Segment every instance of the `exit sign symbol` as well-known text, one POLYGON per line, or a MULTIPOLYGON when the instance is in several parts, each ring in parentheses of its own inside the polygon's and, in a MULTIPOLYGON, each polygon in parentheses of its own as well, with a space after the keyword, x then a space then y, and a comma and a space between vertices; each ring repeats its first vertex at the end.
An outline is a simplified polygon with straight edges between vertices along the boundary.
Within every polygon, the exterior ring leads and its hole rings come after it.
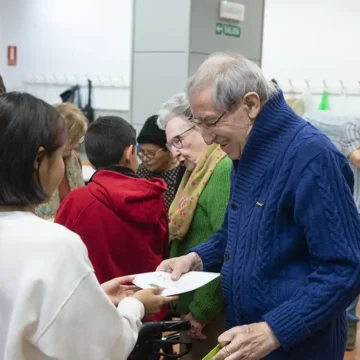
POLYGON ((216 26, 216 35, 222 35, 239 38, 241 35, 241 27, 235 25, 223 23, 217 23, 216 26))

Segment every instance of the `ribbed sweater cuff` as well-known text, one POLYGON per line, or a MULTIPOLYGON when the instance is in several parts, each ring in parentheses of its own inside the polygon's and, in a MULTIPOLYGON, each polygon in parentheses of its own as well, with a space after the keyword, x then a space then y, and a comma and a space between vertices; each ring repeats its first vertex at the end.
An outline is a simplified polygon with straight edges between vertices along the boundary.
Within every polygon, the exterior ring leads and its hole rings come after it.
POLYGON ((216 257, 214 256, 215 251, 213 247, 206 243, 199 245, 189 250, 187 253, 193 252, 197 253, 200 257, 202 261, 203 269, 201 270, 205 271, 210 271, 213 267, 217 265, 216 257))
POLYGON ((213 311, 216 310, 211 306, 207 307, 205 303, 200 305, 204 305, 200 307, 199 304, 190 303, 189 308, 190 313, 199 321, 208 324, 221 310, 220 306, 217 310, 219 311, 213 311))
POLYGON ((284 350, 288 350, 295 345, 310 336, 311 334, 310 330, 307 327, 301 316, 296 312, 291 303, 285 301, 283 304, 264 315, 263 318, 272 329, 284 350))

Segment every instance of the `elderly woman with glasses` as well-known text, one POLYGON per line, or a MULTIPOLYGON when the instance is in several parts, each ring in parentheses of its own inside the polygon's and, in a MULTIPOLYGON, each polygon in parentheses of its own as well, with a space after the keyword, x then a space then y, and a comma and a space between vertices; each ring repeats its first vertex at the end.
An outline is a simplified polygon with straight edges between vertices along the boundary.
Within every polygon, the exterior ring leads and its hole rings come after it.
MULTIPOLYGON (((171 246, 170 257, 176 257, 186 254, 189 249, 202 243, 220 228, 225 212, 229 196, 231 161, 218 145, 207 146, 202 137, 199 128, 190 121, 190 107, 184 92, 175 95, 160 108, 158 124, 166 132, 167 146, 173 155, 186 170, 169 212, 169 222, 171 246)), ((192 326, 190 332, 184 336, 190 336, 193 341, 193 349, 186 359, 202 359, 217 343, 217 338, 224 329, 224 319, 223 315, 224 303, 219 279, 193 292, 181 295, 176 307, 183 317, 190 321, 192 326)))
POLYGON ((166 138, 165 131, 157 126, 158 115, 153 115, 147 119, 141 130, 137 139, 138 147, 138 155, 141 161, 138 169, 137 176, 148 180, 154 178, 162 178, 167 185, 168 189, 165 193, 165 203, 168 210, 173 201, 178 187, 184 172, 183 168, 179 165, 177 160, 173 158, 171 153, 166 146, 166 138))
POLYGON ((282 91, 266 79, 257 65, 243 57, 224 54, 215 54, 202 64, 189 83, 187 90, 194 121, 198 125, 207 144, 219 144, 233 161, 230 201, 222 228, 206 242, 190 250, 189 254, 163 262, 158 269, 173 272, 174 279, 191 270, 222 271, 222 286, 226 304, 226 332, 218 338, 223 348, 213 359, 218 360, 256 359, 283 360, 313 360, 344 359, 347 328, 345 309, 360 292, 360 219, 352 195, 353 175, 347 160, 327 137, 296 114, 285 101, 282 91))

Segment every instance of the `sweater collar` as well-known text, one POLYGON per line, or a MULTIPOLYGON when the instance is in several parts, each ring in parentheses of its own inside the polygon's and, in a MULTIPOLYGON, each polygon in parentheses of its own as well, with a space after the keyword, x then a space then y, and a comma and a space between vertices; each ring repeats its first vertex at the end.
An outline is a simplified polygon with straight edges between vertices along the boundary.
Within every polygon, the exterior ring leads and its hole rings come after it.
POLYGON ((249 135, 249 137, 239 161, 234 161, 234 167, 235 171, 239 176, 239 190, 241 194, 245 196, 268 167, 272 164, 280 150, 287 146, 287 142, 293 137, 296 132, 296 128, 300 128, 306 124, 304 120, 296 115, 286 102, 283 95, 283 91, 279 90, 272 97, 262 108, 257 118, 249 135))
POLYGON ((123 166, 117 165, 112 165, 110 166, 98 169, 92 176, 89 181, 89 183, 92 182, 93 179, 95 175, 99 172, 103 170, 112 171, 131 177, 136 178, 136 174, 129 168, 123 166))

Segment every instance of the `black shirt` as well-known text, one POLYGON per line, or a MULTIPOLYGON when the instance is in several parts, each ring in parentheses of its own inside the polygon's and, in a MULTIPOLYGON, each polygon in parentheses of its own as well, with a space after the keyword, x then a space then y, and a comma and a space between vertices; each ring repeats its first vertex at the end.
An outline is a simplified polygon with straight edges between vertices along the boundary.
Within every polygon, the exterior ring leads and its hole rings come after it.
POLYGON ((138 169, 137 176, 148 180, 154 178, 162 178, 167 185, 168 189, 165 193, 165 203, 168 211, 175 197, 178 188, 182 178, 184 172, 183 168, 179 166, 172 169, 168 171, 162 172, 151 172, 145 168, 144 164, 140 164, 138 169))

